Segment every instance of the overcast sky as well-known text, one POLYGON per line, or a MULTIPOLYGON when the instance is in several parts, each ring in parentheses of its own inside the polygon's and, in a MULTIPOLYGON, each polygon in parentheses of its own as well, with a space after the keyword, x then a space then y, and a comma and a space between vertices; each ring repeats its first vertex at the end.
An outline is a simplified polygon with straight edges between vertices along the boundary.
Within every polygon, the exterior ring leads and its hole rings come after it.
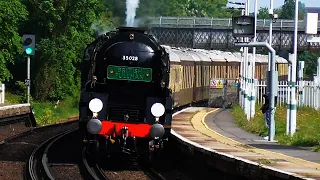
MULTIPOLYGON (((320 3, 319 2, 320 0, 298 0, 305 4, 306 7, 320 7, 320 3)), ((261 7, 270 7, 270 0, 258 0, 258 10, 261 7)), ((283 5, 284 1, 285 0, 273 0, 274 4, 274 8, 277 8, 283 5)), ((250 0, 250 12, 253 12, 254 8, 254 4, 255 0, 250 0)), ((228 1, 235 2, 245 2, 248 0, 230 0, 228 1)), ((240 6, 228 5, 229 6, 239 7, 240 6)))

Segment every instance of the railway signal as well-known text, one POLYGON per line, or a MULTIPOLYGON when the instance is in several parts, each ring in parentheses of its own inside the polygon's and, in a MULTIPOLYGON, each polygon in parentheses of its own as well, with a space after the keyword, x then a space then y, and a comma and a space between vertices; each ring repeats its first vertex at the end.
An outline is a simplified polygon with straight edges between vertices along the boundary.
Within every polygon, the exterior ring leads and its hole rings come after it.
POLYGON ((35 35, 28 34, 24 34, 22 37, 23 48, 23 52, 24 52, 28 55, 34 55, 35 53, 35 35))
POLYGON ((25 82, 25 83, 27 87, 27 103, 30 103, 30 85, 31 87, 30 80, 30 56, 35 54, 35 35, 29 34, 25 34, 22 36, 22 40, 23 54, 24 52, 27 56, 27 78, 25 82))

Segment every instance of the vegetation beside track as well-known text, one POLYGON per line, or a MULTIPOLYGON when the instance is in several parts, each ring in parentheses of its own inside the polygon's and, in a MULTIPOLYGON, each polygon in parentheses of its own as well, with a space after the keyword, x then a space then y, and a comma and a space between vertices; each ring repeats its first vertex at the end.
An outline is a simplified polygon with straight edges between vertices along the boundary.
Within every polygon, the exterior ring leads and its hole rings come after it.
MULTIPOLYGON (((68 97, 63 101, 58 102, 60 103, 54 102, 37 102, 31 101, 31 105, 34 112, 34 115, 38 124, 41 125, 45 125, 58 123, 59 121, 64 120, 70 117, 78 116, 78 108, 77 100, 75 100, 75 98, 68 97)), ((22 96, 17 94, 13 94, 9 92, 6 92, 6 104, 17 104, 26 103, 26 102, 22 96)))
MULTIPOLYGON (((320 152, 320 111, 317 111, 311 108, 304 107, 297 109, 297 130, 293 137, 286 135, 286 118, 287 110, 285 106, 278 106, 276 110, 275 118, 276 126, 276 134, 275 138, 280 144, 287 145, 305 147, 313 147, 314 151, 320 152)), ((249 132, 262 136, 268 136, 268 130, 265 126, 264 121, 264 114, 259 110, 262 104, 256 104, 256 110, 255 117, 248 121, 240 105, 235 105, 232 109, 232 113, 238 126, 244 129, 249 132)))

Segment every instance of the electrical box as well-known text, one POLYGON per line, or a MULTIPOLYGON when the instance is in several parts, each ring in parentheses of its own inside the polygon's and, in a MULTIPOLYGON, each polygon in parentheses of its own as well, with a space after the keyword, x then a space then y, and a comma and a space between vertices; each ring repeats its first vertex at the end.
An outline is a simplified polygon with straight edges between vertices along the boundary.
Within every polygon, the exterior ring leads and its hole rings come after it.
POLYGON ((299 70, 303 70, 304 68, 304 66, 305 62, 303 61, 299 61, 299 70))
POLYGON ((318 13, 307 13, 305 19, 305 33, 308 34, 317 34, 318 30, 318 13))
POLYGON ((233 36, 234 37, 249 37, 253 38, 254 36, 255 20, 254 16, 234 16, 232 20, 233 36))
POLYGON ((275 71, 273 78, 272 80, 271 75, 271 71, 267 71, 267 93, 268 91, 271 95, 271 91, 270 86, 272 82, 273 85, 275 94, 273 95, 278 96, 278 71, 275 71))

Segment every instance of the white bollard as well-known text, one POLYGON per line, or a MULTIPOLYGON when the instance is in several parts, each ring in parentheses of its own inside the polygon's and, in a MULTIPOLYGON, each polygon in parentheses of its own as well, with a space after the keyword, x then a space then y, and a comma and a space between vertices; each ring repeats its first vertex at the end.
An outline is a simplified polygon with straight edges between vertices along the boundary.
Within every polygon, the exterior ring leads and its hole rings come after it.
POLYGON ((0 103, 4 104, 5 100, 5 84, 2 84, 0 89, 1 93, 1 96, 0 103))

